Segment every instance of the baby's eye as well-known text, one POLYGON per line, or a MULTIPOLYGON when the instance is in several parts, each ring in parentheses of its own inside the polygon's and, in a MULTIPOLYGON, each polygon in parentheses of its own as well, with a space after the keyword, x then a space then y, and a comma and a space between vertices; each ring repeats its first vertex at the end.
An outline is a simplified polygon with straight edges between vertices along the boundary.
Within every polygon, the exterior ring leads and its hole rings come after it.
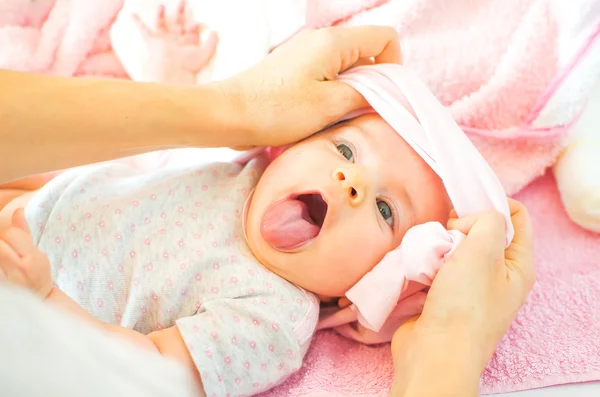
POLYGON ((393 213, 390 207, 385 201, 379 200, 377 202, 377 206, 380 213, 388 225, 392 226, 393 224, 393 213))
POLYGON ((349 161, 354 162, 353 153, 351 149, 348 146, 344 144, 340 144, 335 148, 349 161))

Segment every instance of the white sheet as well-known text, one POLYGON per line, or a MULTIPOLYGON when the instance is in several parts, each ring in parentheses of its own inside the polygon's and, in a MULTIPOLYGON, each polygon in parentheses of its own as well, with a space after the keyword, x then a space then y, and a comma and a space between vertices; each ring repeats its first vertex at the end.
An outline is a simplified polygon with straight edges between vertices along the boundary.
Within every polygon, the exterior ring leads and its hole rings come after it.
POLYGON ((81 322, 45 303, 27 291, 0 283, 0 397, 13 397, 45 396, 52 397, 111 397, 116 396, 139 397, 198 397, 197 390, 188 372, 178 365, 165 359, 157 353, 141 350, 128 342, 109 337, 101 331, 81 322))

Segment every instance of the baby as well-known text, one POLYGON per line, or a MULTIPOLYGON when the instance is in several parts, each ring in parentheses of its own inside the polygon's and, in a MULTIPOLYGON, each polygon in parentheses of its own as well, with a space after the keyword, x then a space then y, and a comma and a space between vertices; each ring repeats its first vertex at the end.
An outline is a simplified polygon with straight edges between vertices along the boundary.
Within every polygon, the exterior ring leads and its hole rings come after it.
MULTIPOLYGON (((397 247, 410 227, 430 221, 446 222, 451 205, 440 178, 390 125, 377 115, 366 115, 334 125, 289 148, 273 160, 264 153, 244 163, 202 163, 203 151, 198 151, 198 161, 147 171, 119 161, 76 168, 58 175, 38 190, 19 195, 17 190, 0 189, 0 275, 99 327, 184 363, 198 375, 207 396, 248 395, 260 393, 278 384, 300 367, 318 323, 320 302, 336 302, 389 252, 397 247)), ((156 33, 141 25, 141 18, 130 25, 145 34, 148 51, 158 48, 187 54, 194 48, 199 59, 207 50, 180 39, 168 30, 163 9, 159 8, 156 33)), ((184 84, 195 71, 164 69, 177 66, 170 64, 154 68, 184 84)), ((147 78, 159 81, 162 75, 147 78)))
MULTIPOLYGON (((409 227, 430 221, 447 222, 450 204, 440 179, 395 131, 377 115, 367 115, 337 124, 291 147, 268 164, 267 156, 259 156, 242 165, 233 163, 168 167, 154 172, 142 172, 117 162, 83 167, 64 172, 33 194, 19 197, 0 212, 5 223, 15 206, 24 206, 30 236, 17 211, 10 226, 1 233, 0 267, 7 274, 25 261, 31 273, 48 282, 35 283, 34 290, 49 299, 59 289, 98 320, 146 334, 164 355, 171 356, 170 346, 183 348, 192 368, 196 367, 207 395, 256 394, 279 383, 300 367, 318 320, 319 302, 339 298, 401 241, 409 227)), ((67 305, 73 303, 63 300, 55 303, 67 305)))

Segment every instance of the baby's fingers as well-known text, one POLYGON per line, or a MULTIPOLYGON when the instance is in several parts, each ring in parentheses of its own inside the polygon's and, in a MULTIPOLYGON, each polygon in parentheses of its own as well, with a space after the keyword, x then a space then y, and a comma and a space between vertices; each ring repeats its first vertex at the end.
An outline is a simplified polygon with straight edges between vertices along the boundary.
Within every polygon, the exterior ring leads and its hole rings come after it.
POLYGON ((165 4, 165 18, 167 27, 170 32, 179 35, 183 33, 185 26, 185 14, 186 4, 185 0, 174 0, 165 4))
POLYGON ((17 227, 12 227, 5 229, 0 235, 0 239, 11 248, 14 253, 19 257, 23 257, 27 256, 36 251, 36 247, 33 242, 31 235, 27 232, 17 227))
POLYGON ((209 37, 201 37, 202 42, 200 46, 188 46, 185 50, 183 54, 182 66, 187 70, 196 73, 203 69, 210 61, 216 50, 218 40, 215 32, 208 31, 207 36, 209 37))
POLYGON ((146 25, 137 14, 133 14, 132 16, 131 14, 131 20, 133 23, 139 30, 144 37, 149 37, 153 35, 153 33, 146 25))
POLYGON ((12 220, 12 225, 24 231, 29 234, 31 234, 29 227, 26 221, 23 208, 19 208, 13 213, 12 220))
POLYGON ((19 256, 11 246, 7 242, 3 240, 0 235, 0 267, 6 275, 8 273, 8 269, 13 267, 17 264, 19 260, 19 256))

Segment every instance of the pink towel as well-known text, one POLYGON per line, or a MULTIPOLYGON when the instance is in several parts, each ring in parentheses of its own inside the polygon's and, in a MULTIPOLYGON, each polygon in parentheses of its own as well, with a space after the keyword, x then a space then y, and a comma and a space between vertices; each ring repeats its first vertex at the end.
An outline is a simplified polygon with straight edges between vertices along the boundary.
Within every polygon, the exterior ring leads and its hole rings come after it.
POLYGON ((111 49, 109 30, 124 0, 38 0, 34 1, 18 0, 0 0, 0 68, 65 76, 90 76, 128 78, 125 71, 111 49))
MULTIPOLYGON (((239 15, 226 15, 230 10, 222 0, 189 1, 197 12, 196 18, 210 27, 212 21, 226 31, 217 31, 223 38, 215 56, 225 53, 229 58, 217 64, 226 69, 223 73, 212 71, 212 75, 223 78, 240 68, 226 66, 236 64, 249 66, 266 55, 270 44, 282 42, 302 26, 357 25, 373 24, 393 26, 399 31, 405 64, 414 70, 449 110, 492 167, 510 194, 518 191, 552 164, 563 147, 568 130, 582 110, 588 93, 600 70, 600 4, 595 0, 477 0, 334 0, 289 0, 293 7, 276 8, 282 2, 256 2, 257 12, 245 13, 240 26, 225 21, 238 21, 239 15), (264 45, 247 43, 248 27, 264 45)), ((112 48, 109 32, 123 5, 128 1, 151 7, 159 1, 125 0, 0 0, 0 68, 64 75, 128 77, 112 48)), ((127 39, 116 34, 112 39, 121 42, 127 39)))
MULTIPOLYGON (((307 26, 328 26, 332 24, 379 24, 394 26, 401 34, 405 64, 414 70, 450 111, 492 166, 509 192, 515 192, 528 183, 554 161, 569 127, 577 118, 600 68, 600 25, 597 0, 477 0, 347 0, 306 0, 305 21, 307 26)), ((555 384, 600 379, 600 268, 597 259, 600 255, 599 237, 578 230, 564 214, 552 178, 544 177, 518 196, 528 204, 535 221, 539 279, 528 302, 482 377, 482 390, 486 393, 519 390, 555 384)), ((127 77, 111 48, 108 32, 124 0, 0 0, 0 68, 66 75, 94 75, 127 77)), ((317 336, 302 370, 268 396, 331 396, 386 395, 391 379, 391 363, 388 346, 370 347, 354 343, 332 332, 323 332, 317 336)))
POLYGON ((350 1, 343 7, 340 1, 313 0, 307 23, 312 26, 377 24, 394 26, 400 34, 404 64, 414 70, 450 111, 490 164, 510 194, 518 191, 552 164, 563 147, 565 135, 585 104, 586 97, 600 71, 600 3, 594 0, 578 0, 566 2, 558 0, 451 0, 426 0, 350 1), (361 12, 355 13, 361 3, 363 7, 361 12))
MULTIPOLYGON (((510 392, 567 383, 600 380, 600 262, 600 237, 581 230, 569 220, 563 209, 552 176, 544 176, 515 197, 526 204, 531 213, 535 232, 536 260, 538 279, 528 300, 502 342, 481 378, 481 391, 485 394, 510 392)), ((389 344, 373 347, 353 342, 331 331, 321 331, 316 337, 310 349, 303 367, 283 385, 262 395, 266 397, 296 396, 300 397, 345 396, 387 396, 393 373, 389 344)))

